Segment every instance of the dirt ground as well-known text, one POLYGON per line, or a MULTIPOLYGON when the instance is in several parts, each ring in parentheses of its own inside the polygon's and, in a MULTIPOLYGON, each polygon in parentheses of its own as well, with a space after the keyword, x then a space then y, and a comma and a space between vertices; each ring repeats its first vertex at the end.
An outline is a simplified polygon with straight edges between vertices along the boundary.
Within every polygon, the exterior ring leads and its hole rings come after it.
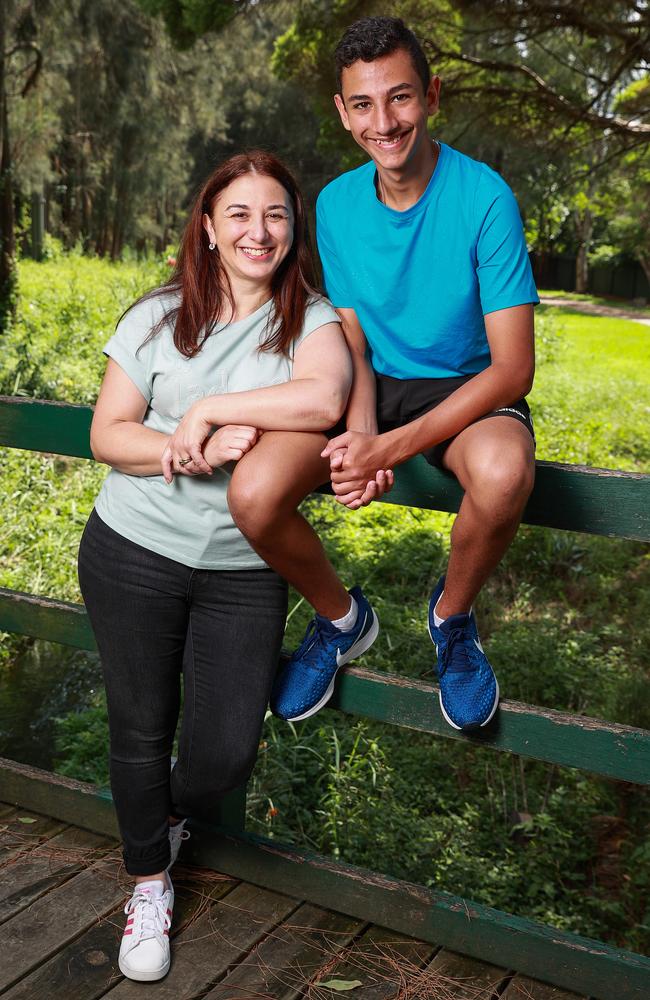
POLYGON ((540 296, 541 302, 546 305, 554 305, 567 308, 590 315, 620 318, 640 323, 650 327, 650 316, 644 315, 634 310, 630 310, 623 307, 592 303, 581 300, 574 300, 569 298, 548 296, 540 296))

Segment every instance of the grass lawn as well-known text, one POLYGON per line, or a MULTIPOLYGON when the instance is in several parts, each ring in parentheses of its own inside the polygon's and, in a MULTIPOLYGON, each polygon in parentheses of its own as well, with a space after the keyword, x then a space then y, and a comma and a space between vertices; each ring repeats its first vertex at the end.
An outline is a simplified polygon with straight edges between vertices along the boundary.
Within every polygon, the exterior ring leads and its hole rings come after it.
POLYGON ((542 459, 645 472, 650 470, 650 328, 635 322, 616 318, 589 316, 561 308, 541 305, 537 310, 538 348, 538 366, 533 390, 529 397, 535 423, 538 442, 537 457, 542 459))

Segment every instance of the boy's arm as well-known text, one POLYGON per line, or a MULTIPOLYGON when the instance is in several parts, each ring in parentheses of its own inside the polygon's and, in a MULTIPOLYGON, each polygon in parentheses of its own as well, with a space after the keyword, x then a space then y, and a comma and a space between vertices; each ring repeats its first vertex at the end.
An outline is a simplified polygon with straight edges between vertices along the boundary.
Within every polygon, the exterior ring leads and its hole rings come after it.
MULTIPOLYGON (((355 311, 351 308, 336 309, 342 321, 342 329, 352 358, 353 381, 346 413, 346 425, 348 430, 374 436, 378 433, 376 406, 376 389, 374 372, 367 356, 367 341, 355 311)), ((394 483, 393 469, 377 469, 369 479, 355 488, 342 492, 337 491, 332 480, 337 500, 351 509, 356 509, 378 499, 391 489, 394 483)), ((330 458, 331 473, 341 470, 345 453, 342 448, 338 453, 327 450, 323 454, 330 458)))
POLYGON ((377 431, 375 377, 371 365, 367 357, 367 341, 355 311, 350 308, 341 308, 337 310, 341 319, 343 332, 351 355, 353 367, 353 380, 346 415, 346 429, 376 435, 377 431))

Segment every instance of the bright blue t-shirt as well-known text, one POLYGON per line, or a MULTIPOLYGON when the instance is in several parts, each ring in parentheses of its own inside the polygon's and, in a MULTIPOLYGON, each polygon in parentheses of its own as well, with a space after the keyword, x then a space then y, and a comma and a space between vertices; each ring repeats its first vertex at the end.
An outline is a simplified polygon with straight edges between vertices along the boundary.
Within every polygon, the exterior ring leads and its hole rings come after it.
POLYGON ((403 213, 386 206, 378 199, 375 185, 376 169, 372 161, 335 179, 321 191, 317 204, 317 235, 327 294, 334 306, 354 308, 367 338, 374 369, 395 378, 439 378, 476 373, 491 364, 483 315, 508 307, 538 302, 518 207, 510 188, 494 170, 441 143, 439 159, 425 191, 416 203, 403 213))

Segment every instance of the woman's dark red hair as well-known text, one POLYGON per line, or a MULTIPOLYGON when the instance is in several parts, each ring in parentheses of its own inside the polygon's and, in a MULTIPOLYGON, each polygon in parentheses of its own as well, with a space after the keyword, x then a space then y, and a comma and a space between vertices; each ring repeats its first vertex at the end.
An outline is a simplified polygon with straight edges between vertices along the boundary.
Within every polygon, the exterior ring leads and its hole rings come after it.
POLYGON ((180 303, 167 312, 152 330, 147 339, 151 339, 169 322, 174 323, 174 343, 178 351, 187 357, 192 357, 200 351, 203 343, 234 306, 230 284, 217 250, 208 250, 209 238, 203 226, 203 214, 212 215, 217 197, 234 180, 250 172, 275 178, 289 194, 293 210, 294 222, 293 244, 273 276, 271 290, 274 304, 270 314, 266 337, 259 349, 286 354, 302 329, 308 299, 317 294, 314 261, 307 226, 304 202, 297 184, 288 168, 273 154, 260 150, 252 150, 232 156, 218 167, 205 182, 192 207, 190 217, 182 236, 175 269, 169 281, 143 298, 171 292, 179 293, 180 303))

